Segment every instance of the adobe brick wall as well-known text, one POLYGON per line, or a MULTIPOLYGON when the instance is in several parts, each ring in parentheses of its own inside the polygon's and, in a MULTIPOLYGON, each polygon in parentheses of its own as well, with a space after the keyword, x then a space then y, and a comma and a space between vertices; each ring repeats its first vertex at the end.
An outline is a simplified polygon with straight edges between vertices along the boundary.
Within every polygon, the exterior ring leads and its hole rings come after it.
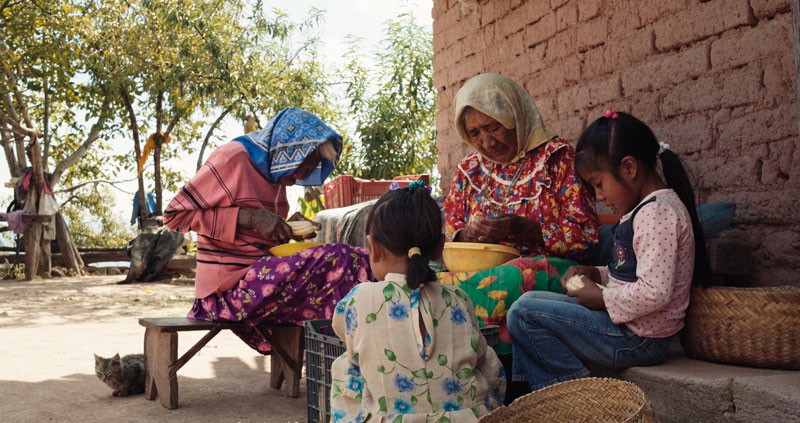
POLYGON ((757 283, 765 285, 786 284, 800 285, 800 160, 800 143, 794 85, 794 61, 789 0, 480 0, 480 18, 459 0, 433 0, 434 83, 437 89, 438 168, 442 176, 442 190, 447 193, 456 166, 469 149, 458 138, 453 125, 453 98, 468 78, 485 71, 505 74, 524 86, 535 100, 549 129, 574 143, 584 128, 607 108, 630 112, 649 124, 659 138, 681 155, 696 183, 700 203, 721 200, 737 204, 736 232, 753 246, 757 283))

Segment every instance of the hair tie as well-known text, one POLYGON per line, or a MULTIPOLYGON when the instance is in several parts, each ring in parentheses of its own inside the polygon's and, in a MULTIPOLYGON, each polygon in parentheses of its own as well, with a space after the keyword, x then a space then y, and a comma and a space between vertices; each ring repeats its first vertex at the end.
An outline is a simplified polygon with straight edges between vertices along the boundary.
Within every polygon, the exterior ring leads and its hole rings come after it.
POLYGON ((611 119, 615 119, 619 116, 618 115, 617 113, 612 111, 612 109, 607 109, 604 114, 604 117, 611 119))
POLYGON ((427 186, 426 185, 424 181, 420 179, 421 180, 417 180, 413 181, 409 184, 409 192, 413 192, 418 188, 422 188, 426 189, 429 194, 431 193, 431 187, 427 186))
POLYGON ((664 143, 660 141, 658 141, 659 149, 657 155, 661 155, 664 151, 671 149, 670 148, 669 144, 664 143))
POLYGON ((399 189, 400 187, 398 182, 392 182, 389 187, 389 191, 395 191, 399 189))
POLYGON ((420 248, 416 247, 412 247, 412 248, 408 250, 408 255, 409 259, 413 257, 411 256, 417 255, 421 255, 421 251, 420 248))

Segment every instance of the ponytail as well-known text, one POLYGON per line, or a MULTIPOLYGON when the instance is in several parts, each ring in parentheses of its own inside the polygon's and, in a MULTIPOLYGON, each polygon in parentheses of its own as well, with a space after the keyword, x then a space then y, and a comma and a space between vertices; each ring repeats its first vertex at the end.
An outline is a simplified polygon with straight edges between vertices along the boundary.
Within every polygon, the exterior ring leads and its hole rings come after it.
POLYGON ((711 274, 709 261, 702 227, 699 221, 694 194, 690 181, 678 156, 669 149, 666 149, 659 154, 662 164, 662 169, 665 179, 666 184, 675 191, 687 209, 690 216, 691 220, 695 243, 695 259, 693 277, 693 286, 705 286, 709 284, 711 274))
POLYGON ((422 254, 413 254, 410 258, 406 278, 406 282, 410 290, 413 290, 418 288, 420 284, 436 279, 436 275, 429 265, 429 259, 422 256, 422 254))

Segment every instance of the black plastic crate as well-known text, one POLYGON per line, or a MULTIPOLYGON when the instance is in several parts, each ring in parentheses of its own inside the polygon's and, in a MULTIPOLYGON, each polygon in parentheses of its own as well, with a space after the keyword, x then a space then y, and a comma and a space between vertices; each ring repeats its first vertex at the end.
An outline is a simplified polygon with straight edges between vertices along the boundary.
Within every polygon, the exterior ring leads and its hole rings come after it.
MULTIPOLYGON (((312 423, 327 423, 330 419, 330 392, 332 379, 331 372, 333 361, 346 351, 346 344, 334 334, 331 324, 331 320, 313 320, 304 322, 305 330, 306 371, 307 409, 307 422, 312 423)), ((499 326, 485 326, 481 331, 489 346, 494 348, 499 340, 499 326)))

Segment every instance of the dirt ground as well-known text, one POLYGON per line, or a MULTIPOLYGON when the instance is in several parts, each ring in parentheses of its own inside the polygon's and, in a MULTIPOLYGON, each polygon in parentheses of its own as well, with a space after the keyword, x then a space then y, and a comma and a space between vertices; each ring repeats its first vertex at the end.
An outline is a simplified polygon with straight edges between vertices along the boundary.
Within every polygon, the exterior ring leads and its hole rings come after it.
MULTIPOLYGON (((111 397, 111 390, 95 376, 93 353, 107 357, 116 354, 142 353, 144 328, 138 325, 138 317, 176 317, 185 315, 193 301, 193 286, 189 283, 145 283, 117 285, 125 276, 89 276, 85 277, 30 281, 0 281, 0 403, 2 422, 145 422, 178 421, 201 422, 301 422, 306 420, 305 383, 298 398, 288 398, 283 392, 268 388, 270 359, 256 353, 229 331, 221 332, 179 371, 179 409, 167 410, 157 401, 147 401, 142 394, 121 398, 111 397)), ((179 357, 204 334, 197 332, 184 332, 179 335, 179 357)))

